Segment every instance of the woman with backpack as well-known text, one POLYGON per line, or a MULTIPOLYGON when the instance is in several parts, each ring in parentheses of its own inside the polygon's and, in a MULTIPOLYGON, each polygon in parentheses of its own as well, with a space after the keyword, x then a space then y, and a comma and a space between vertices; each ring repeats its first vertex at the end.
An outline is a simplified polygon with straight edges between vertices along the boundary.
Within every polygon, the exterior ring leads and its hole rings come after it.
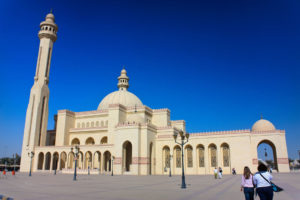
POLYGON ((241 191, 244 191, 245 199, 248 200, 254 200, 254 192, 253 177, 251 172, 249 168, 250 167, 245 166, 244 168, 244 172, 242 176, 241 189, 241 191))

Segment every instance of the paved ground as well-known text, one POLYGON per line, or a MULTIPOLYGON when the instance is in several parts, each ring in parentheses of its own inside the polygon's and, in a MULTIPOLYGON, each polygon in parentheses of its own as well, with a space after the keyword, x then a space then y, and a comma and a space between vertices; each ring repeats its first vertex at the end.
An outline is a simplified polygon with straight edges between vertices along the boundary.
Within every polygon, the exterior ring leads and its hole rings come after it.
MULTIPOLYGON (((243 193, 239 191, 241 175, 226 175, 220 180, 216 180, 211 176, 203 175, 186 177, 187 189, 180 189, 181 177, 177 176, 170 177, 166 176, 122 176, 96 175, 78 175, 78 181, 72 181, 73 176, 59 174, 55 176, 51 174, 36 174, 35 172, 31 178, 26 174, 20 173, 13 177, 9 174, 6 178, 1 177, 0 182, 0 194, 18 199, 31 200, 48 200, 52 199, 59 200, 95 199, 108 200, 153 200, 165 200, 169 199, 176 200, 233 200, 244 199, 243 193)), ((293 200, 300 199, 300 173, 290 173, 286 174, 274 174, 274 182, 286 190, 275 194, 274 199, 283 200, 293 200)))

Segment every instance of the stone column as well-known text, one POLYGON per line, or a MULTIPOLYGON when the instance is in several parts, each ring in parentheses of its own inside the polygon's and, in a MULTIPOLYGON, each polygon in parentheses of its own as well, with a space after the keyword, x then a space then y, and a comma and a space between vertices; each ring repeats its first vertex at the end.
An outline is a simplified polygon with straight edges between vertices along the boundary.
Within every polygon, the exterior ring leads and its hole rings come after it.
POLYGON ((48 170, 52 171, 53 163, 53 157, 55 156, 50 153, 50 169, 48 170))

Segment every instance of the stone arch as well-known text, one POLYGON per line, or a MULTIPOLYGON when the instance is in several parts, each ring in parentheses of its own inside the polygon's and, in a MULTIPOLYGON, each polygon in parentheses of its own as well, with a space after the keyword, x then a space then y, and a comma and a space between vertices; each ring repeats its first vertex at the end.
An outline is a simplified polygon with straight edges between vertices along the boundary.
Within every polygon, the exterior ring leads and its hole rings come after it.
POLYGON ((122 162, 123 160, 122 167, 123 171, 130 171, 130 167, 132 163, 132 145, 130 141, 125 141, 122 146, 123 151, 122 156, 122 162))
POLYGON ((186 145, 185 148, 185 156, 186 154, 185 158, 186 157, 185 161, 186 165, 185 166, 189 167, 187 168, 192 168, 193 166, 193 147, 190 145, 186 145))
POLYGON ((266 144, 270 146, 272 150, 273 162, 274 163, 268 163, 272 168, 278 171, 277 155, 277 150, 275 144, 271 141, 267 139, 265 139, 261 140, 259 143, 258 141, 257 148, 257 155, 258 153, 258 149, 261 144, 266 144))
POLYGON ((43 169, 44 157, 44 153, 42 152, 40 152, 38 156, 38 164, 37 168, 38 170, 42 170, 43 169))
POLYGON ((61 152, 60 157, 60 170, 64 169, 65 168, 66 168, 67 155, 66 152, 61 152))
POLYGON ((94 169, 98 169, 100 172, 101 164, 101 152, 100 151, 96 151, 94 154, 93 167, 94 169))
POLYGON ((53 158, 51 159, 53 159, 52 164, 52 170, 57 170, 58 164, 59 156, 58 152, 56 152, 53 154, 53 158))
POLYGON ((85 144, 88 145, 94 145, 95 143, 93 138, 92 137, 88 137, 90 138, 87 138, 85 144))
POLYGON ((167 169, 165 168, 170 168, 170 150, 169 146, 165 145, 162 150, 162 154, 163 152, 162 156, 163 170, 167 169))
POLYGON ((228 144, 226 143, 222 143, 220 147, 221 147, 222 164, 223 167, 230 167, 230 148, 228 144))
POLYGON ((104 159, 103 166, 104 171, 111 171, 111 153, 109 151, 105 151, 103 155, 104 159))
POLYGON ((181 158, 181 147, 178 145, 177 144, 174 148, 173 153, 173 159, 175 163, 175 167, 177 168, 181 168, 182 161, 181 160, 182 156, 181 158))
POLYGON ((51 158, 51 153, 49 152, 47 152, 45 158, 45 170, 50 170, 51 158))
POLYGON ((72 138, 71 145, 80 145, 80 140, 78 138, 74 138, 73 140, 72 138))
POLYGON ((215 144, 211 143, 208 147, 209 161, 209 166, 212 167, 216 167, 218 166, 217 159, 217 146, 215 144))
POLYGON ((88 150, 85 154, 85 159, 84 168, 86 169, 90 168, 91 170, 92 166, 92 153, 89 151, 88 150))
POLYGON ((84 159, 83 156, 83 152, 80 151, 78 154, 78 161, 77 159, 78 163, 77 161, 77 166, 79 169, 83 169, 84 168, 83 164, 84 166, 83 159, 84 159))
POLYGON ((198 167, 203 168, 201 167, 205 167, 205 149, 204 145, 200 144, 198 144, 196 148, 197 150, 197 151, 198 167))
POLYGON ((107 144, 108 142, 108 138, 109 137, 106 136, 102 137, 102 138, 100 142, 100 144, 107 144))
POLYGON ((74 168, 74 153, 72 152, 70 152, 68 156, 68 168, 70 169, 74 168))

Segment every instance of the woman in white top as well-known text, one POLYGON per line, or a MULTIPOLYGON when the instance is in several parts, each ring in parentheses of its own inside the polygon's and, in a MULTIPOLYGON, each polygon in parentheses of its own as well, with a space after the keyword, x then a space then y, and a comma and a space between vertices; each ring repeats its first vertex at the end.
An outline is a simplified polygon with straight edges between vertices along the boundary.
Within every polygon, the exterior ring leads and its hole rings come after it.
POLYGON ((272 180, 272 176, 267 170, 267 166, 266 166, 263 164, 259 164, 258 168, 258 172, 253 176, 253 182, 257 189, 256 190, 260 198, 260 200, 272 200, 273 198, 273 191, 271 186, 269 182, 272 180))

